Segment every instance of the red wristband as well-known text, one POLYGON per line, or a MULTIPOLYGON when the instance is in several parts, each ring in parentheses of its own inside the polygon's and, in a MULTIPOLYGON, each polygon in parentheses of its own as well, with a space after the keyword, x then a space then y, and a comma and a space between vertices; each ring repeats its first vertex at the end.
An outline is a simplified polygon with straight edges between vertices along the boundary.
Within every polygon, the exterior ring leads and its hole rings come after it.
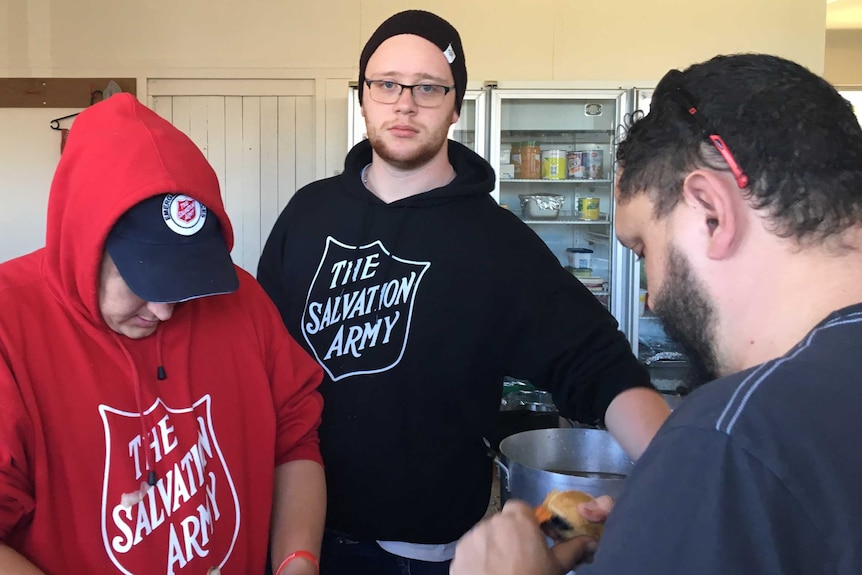
POLYGON ((317 557, 308 551, 303 550, 299 550, 293 552, 286 557, 279 566, 274 575, 281 575, 282 570, 293 560, 297 558, 304 558, 310 561, 314 564, 316 572, 319 573, 319 563, 317 557))

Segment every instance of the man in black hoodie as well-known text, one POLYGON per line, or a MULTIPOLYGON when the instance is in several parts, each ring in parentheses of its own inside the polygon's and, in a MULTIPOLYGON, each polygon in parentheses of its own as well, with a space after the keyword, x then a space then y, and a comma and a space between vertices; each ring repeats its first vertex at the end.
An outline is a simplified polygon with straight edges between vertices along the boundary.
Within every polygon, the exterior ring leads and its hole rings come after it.
POLYGON ((562 414, 579 421, 604 423, 633 457, 638 457, 668 414, 666 404, 650 385, 647 373, 637 362, 612 316, 557 260, 541 240, 513 214, 497 205, 490 195, 495 180, 491 165, 467 148, 447 139, 448 129, 458 118, 468 76, 458 32, 446 21, 425 11, 411 10, 391 16, 371 36, 360 57, 359 96, 369 138, 349 151, 342 175, 314 183, 299 191, 281 214, 262 254, 257 278, 276 303, 289 330, 324 367, 324 414, 320 432, 328 485, 328 518, 321 565, 323 575, 412 573, 446 574, 458 538, 482 517, 488 504, 492 475, 483 440, 495 425, 505 375, 522 378, 551 391, 562 414))

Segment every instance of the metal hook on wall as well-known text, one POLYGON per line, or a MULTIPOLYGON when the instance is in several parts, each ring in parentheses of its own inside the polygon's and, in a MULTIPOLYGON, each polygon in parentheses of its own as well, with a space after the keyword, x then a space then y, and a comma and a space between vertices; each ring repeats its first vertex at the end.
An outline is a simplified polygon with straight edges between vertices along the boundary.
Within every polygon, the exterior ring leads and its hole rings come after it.
POLYGON ((50 121, 50 125, 51 129, 56 130, 61 130, 59 122, 66 119, 72 118, 78 115, 80 113, 76 113, 57 118, 50 121))
MULTIPOLYGON (((50 121, 50 125, 51 129, 56 130, 61 130, 59 122, 63 120, 72 118, 78 115, 80 113, 76 113, 57 118, 50 121)), ((90 99, 90 106, 102 100, 104 95, 103 91, 98 89, 91 92, 90 99)))

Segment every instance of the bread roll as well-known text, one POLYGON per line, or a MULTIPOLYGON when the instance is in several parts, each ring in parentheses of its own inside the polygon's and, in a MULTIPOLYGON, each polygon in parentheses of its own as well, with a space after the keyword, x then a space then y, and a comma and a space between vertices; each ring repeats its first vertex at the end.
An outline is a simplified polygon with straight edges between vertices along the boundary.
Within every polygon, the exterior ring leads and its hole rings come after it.
POLYGON ((603 530, 603 524, 591 522, 581 516, 577 509, 578 505, 593 500, 593 497, 586 493, 574 490, 566 491, 552 490, 538 509, 536 515, 548 535, 555 538, 569 539, 583 534, 599 540, 603 530))

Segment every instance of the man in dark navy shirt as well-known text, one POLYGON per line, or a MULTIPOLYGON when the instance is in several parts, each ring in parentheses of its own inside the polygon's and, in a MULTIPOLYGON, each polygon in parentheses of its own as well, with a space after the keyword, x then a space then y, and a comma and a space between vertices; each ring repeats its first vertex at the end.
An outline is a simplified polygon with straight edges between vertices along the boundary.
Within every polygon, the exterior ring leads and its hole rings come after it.
MULTIPOLYGON (((862 574, 862 370, 858 366, 862 331, 862 131, 850 106, 828 83, 798 65, 776 57, 752 54, 721 57, 666 75, 655 90, 649 114, 632 126, 619 148, 616 229, 620 241, 645 259, 654 310, 704 371, 717 380, 694 392, 664 424, 627 481, 627 490, 614 507, 591 565, 578 566, 578 575, 755 574, 862 574)), ((476 527, 459 542, 451 575, 561 574, 592 554, 596 542, 580 538, 548 548, 528 506, 512 501, 500 514, 476 527)))

